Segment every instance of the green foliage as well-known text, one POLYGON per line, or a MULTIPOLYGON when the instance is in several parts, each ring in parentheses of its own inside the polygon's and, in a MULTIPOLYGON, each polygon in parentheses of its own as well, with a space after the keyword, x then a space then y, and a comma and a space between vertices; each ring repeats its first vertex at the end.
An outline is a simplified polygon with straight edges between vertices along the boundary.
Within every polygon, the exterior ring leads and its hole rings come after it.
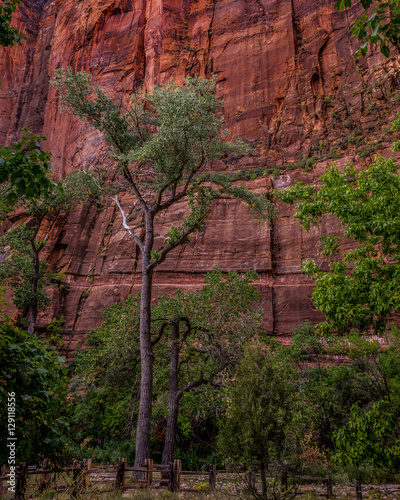
MULTIPOLYGON (((136 424, 140 372, 139 331, 140 297, 130 297, 123 303, 116 304, 106 309, 103 323, 95 330, 88 333, 85 350, 79 353, 72 363, 73 377, 72 381, 73 395, 70 407, 71 420, 75 424, 76 441, 100 439, 104 441, 125 439, 131 435, 136 424)), ((258 277, 253 271, 243 275, 233 272, 225 274, 219 269, 205 276, 205 286, 197 291, 186 294, 178 290, 172 298, 159 297, 152 313, 152 336, 155 341, 160 333, 160 325, 181 318, 187 318, 191 328, 183 332, 180 341, 180 362, 179 383, 181 389, 202 376, 206 382, 220 366, 228 368, 240 358, 244 346, 259 328, 261 312, 254 308, 254 303, 259 301, 259 294, 251 283, 258 277)), ((216 415, 225 411, 226 392, 223 383, 227 374, 224 370, 214 381, 218 381, 218 389, 204 385, 184 394, 181 403, 177 429, 182 444, 191 440, 195 430, 205 423, 216 427, 216 415)), ((155 385, 153 396, 154 416, 155 422, 164 422, 168 414, 168 377, 171 340, 168 328, 154 346, 155 360, 155 385)))
POLYGON ((385 321, 392 312, 400 309, 400 297, 398 293, 400 270, 398 262, 400 257, 400 241, 399 237, 400 219, 397 207, 400 202, 400 180, 394 160, 377 156, 374 163, 367 169, 358 172, 351 164, 346 166, 343 173, 332 164, 321 178, 322 183, 319 189, 297 182, 292 189, 277 194, 284 202, 293 203, 297 200, 296 215, 303 227, 309 231, 311 224, 317 225, 323 216, 333 214, 345 228, 342 237, 325 237, 324 253, 332 257, 329 272, 321 271, 314 261, 305 261, 303 265, 304 272, 316 281, 312 299, 317 308, 326 315, 327 322, 320 326, 341 332, 351 327, 364 328, 371 324, 377 333, 385 329, 385 321), (338 243, 344 238, 351 238, 359 244, 355 250, 338 253, 338 243))
POLYGON ((87 334, 86 349, 80 352, 73 361, 70 368, 75 372, 72 381, 73 395, 69 409, 71 420, 76 426, 75 440, 79 443, 86 438, 90 440, 97 439, 107 440, 114 439, 122 439, 130 436, 135 421, 139 375, 139 303, 138 298, 129 297, 125 303, 114 304, 105 310, 103 314, 104 320, 100 326, 87 334), (94 420, 93 414, 97 416, 94 420))
POLYGON ((0 251, 6 256, 0 264, 0 277, 1 283, 13 289, 13 302, 18 309, 25 311, 35 301, 39 309, 43 309, 51 303, 45 287, 50 283, 51 273, 48 269, 47 263, 43 262, 39 262, 38 273, 38 280, 36 290, 32 291, 32 282, 34 278, 35 270, 33 263, 33 254, 32 247, 30 243, 34 233, 32 229, 23 224, 7 232, 4 236, 0 237, 0 251))
POLYGON ((346 338, 331 336, 327 338, 322 337, 319 331, 306 323, 295 330, 290 354, 298 369, 297 385, 300 389, 298 393, 293 429, 301 442, 301 436, 310 435, 315 448, 330 455, 337 463, 365 468, 367 465, 389 469, 393 469, 396 458, 398 431, 394 423, 398 421, 400 409, 400 391, 399 334, 396 328, 384 339, 364 336, 354 333, 346 338), (347 360, 342 364, 326 364, 327 355, 331 359, 338 356, 347 360), (376 458, 387 452, 386 458, 393 457, 385 465, 376 458), (386 345, 384 350, 380 344, 383 340, 386 345), (383 413, 378 417, 380 409, 383 413))
POLYGON ((189 77, 181 87, 171 82, 164 86, 155 88, 152 94, 135 94, 130 104, 120 107, 91 81, 91 77, 85 73, 73 74, 71 68, 57 70, 53 82, 63 107, 100 130, 111 147, 117 162, 119 175, 114 183, 105 185, 102 181, 107 175, 100 175, 98 181, 104 193, 112 197, 122 212, 117 193, 128 190, 138 201, 130 212, 129 222, 123 226, 138 243, 134 223, 140 211, 152 213, 153 218, 174 203, 186 199, 189 205, 189 212, 179 225, 171 226, 161 247, 152 248, 152 267, 157 266, 174 247, 189 242, 190 234, 203 229, 213 201, 226 195, 242 199, 258 214, 266 219, 265 210, 269 203, 265 197, 250 192, 243 186, 234 186, 228 176, 218 173, 207 172, 207 168, 214 160, 227 157, 234 153, 243 153, 248 149, 241 141, 229 142, 222 140, 222 102, 216 97, 216 79, 204 80, 189 77))
POLYGON ((186 294, 178 290, 172 298, 162 297, 154 313, 154 318, 188 318, 191 329, 184 340, 181 350, 181 357, 188 360, 182 368, 182 378, 189 381, 202 372, 207 379, 207 372, 214 371, 217 366, 228 360, 236 361, 240 357, 244 344, 259 331, 262 311, 253 308, 253 304, 259 302, 259 293, 252 284, 258 277, 255 272, 250 271, 243 276, 235 272, 223 273, 219 267, 205 276, 205 285, 199 290, 186 294))
POLYGON ((9 147, 0 147, 0 184, 9 183, 3 192, 3 196, 0 202, 0 208, 7 209, 9 205, 13 205, 19 198, 24 197, 35 200, 47 196, 51 188, 51 182, 47 176, 50 169, 50 162, 51 154, 41 150, 40 141, 44 141, 43 137, 35 136, 24 128, 24 137, 18 142, 9 147))
MULTIPOLYGON (((15 393, 16 407, 15 423, 17 442, 17 462, 37 463, 40 459, 45 457, 56 461, 62 456, 66 442, 66 434, 69 429, 62 410, 65 405, 67 386, 63 359, 49 351, 45 343, 4 322, 0 326, 0 420, 4 426, 7 421, 7 399, 11 393, 15 393)), ((7 457, 6 439, 7 435, 4 431, 0 438, 2 451, 0 457, 1 463, 6 463, 7 457)))
MULTIPOLYGON (((397 118, 393 121, 392 128, 390 128, 394 131, 400 131, 400 113, 398 113, 397 118)), ((399 141, 395 141, 392 147, 392 151, 400 151, 400 139, 399 141)))
POLYGON ((2 5, 0 5, 0 46, 6 47, 10 46, 11 47, 16 43, 21 43, 21 40, 26 38, 17 28, 9 26, 12 20, 12 16, 15 11, 17 7, 22 2, 19 0, 2 0, 2 5))
MULTIPOLYGON (((352 29, 352 34, 363 43, 356 53, 356 59, 367 54, 369 44, 379 44, 381 53, 386 57, 390 57, 390 45, 397 48, 399 47, 400 39, 400 4, 399 0, 378 0, 374 9, 371 15, 365 11, 361 16, 357 18, 352 29)), ((335 8, 339 10, 343 10, 352 6, 352 0, 339 0, 335 2, 335 8)), ((367 11, 373 4, 372 0, 361 0, 362 7, 367 11)))
POLYGON ((363 465, 369 465, 393 471, 397 471, 400 465, 400 438, 397 426, 398 422, 388 401, 383 400, 374 403, 369 407, 363 410, 356 404, 351 407, 349 419, 346 424, 334 433, 334 438, 337 450, 333 457, 336 462, 354 466, 358 468, 363 465))
POLYGON ((96 446, 88 440, 83 441, 80 445, 75 445, 70 446, 71 453, 74 458, 81 459, 91 459, 94 463, 103 464, 117 464, 121 456, 122 457, 126 457, 129 465, 134 462, 135 452, 134 441, 130 439, 119 441, 109 440, 104 442, 98 438, 96 446))
POLYGON ((259 467, 260 463, 268 464, 270 460, 283 458, 286 445, 287 432, 291 417, 293 387, 288 376, 289 367, 273 351, 258 344, 248 346, 238 369, 225 418, 222 423, 218 440, 219 450, 230 463, 243 464, 249 467, 259 467))

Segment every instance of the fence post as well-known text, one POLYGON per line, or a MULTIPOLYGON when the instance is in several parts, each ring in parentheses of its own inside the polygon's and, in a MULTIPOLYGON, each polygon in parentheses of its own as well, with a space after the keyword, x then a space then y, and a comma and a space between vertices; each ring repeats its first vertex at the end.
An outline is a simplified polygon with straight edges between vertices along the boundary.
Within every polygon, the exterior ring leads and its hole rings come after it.
POLYGON ((145 474, 145 479, 147 484, 147 488, 151 488, 153 480, 153 471, 152 473, 153 467, 153 459, 145 459, 145 464, 143 465, 147 468, 147 472, 145 474))
POLYGON ((181 462, 180 460, 176 460, 173 462, 171 462, 170 467, 170 491, 175 492, 177 492, 180 486, 180 480, 181 462))
POLYGON ((361 480, 356 479, 356 499, 358 500, 362 500, 362 489, 361 480))
POLYGON ((26 488, 27 477, 28 469, 28 464, 26 463, 21 463, 19 469, 19 473, 17 477, 16 485, 15 498, 16 500, 20 500, 24 499, 26 488))
MULTIPOLYGON (((42 492, 50 488, 51 480, 51 472, 43 472, 43 478, 40 484, 39 491, 42 492)), ((50 464, 48 459, 44 459, 41 465, 41 468, 45 471, 49 468, 50 464)))
POLYGON ((172 462, 170 463, 169 482, 169 490, 172 492, 174 492, 175 479, 175 466, 174 462, 172 462))
POLYGON ((117 474, 116 479, 116 488, 118 489, 122 489, 124 488, 124 484, 125 470, 127 459, 125 458, 119 458, 117 474))
POLYGON ((82 489, 82 482, 83 462, 76 459, 73 463, 73 486, 72 495, 75 499, 76 498, 82 489))
POLYGON ((178 491, 180 490, 181 472, 182 467, 181 462, 181 460, 177 459, 179 460, 175 460, 176 465, 176 469, 175 474, 176 474, 175 484, 176 490, 174 491, 178 491))
POLYGON ((88 460, 84 460, 84 467, 83 478, 84 490, 87 491, 88 491, 90 484, 90 472, 92 461, 91 459, 86 459, 88 460))
POLYGON ((214 465, 210 465, 209 472, 209 483, 212 490, 215 490, 216 488, 216 466, 214 465))
MULTIPOLYGON (((0 494, 1 494, 5 491, 7 491, 7 488, 4 488, 4 486, 6 483, 7 482, 3 481, 4 480, 0 481, 0 494)), ((7 467, 5 463, 1 468, 1 475, 2 477, 6 476, 6 473, 7 467)))
POLYGON ((332 480, 330 475, 326 476, 326 495, 327 499, 330 499, 332 496, 332 480))

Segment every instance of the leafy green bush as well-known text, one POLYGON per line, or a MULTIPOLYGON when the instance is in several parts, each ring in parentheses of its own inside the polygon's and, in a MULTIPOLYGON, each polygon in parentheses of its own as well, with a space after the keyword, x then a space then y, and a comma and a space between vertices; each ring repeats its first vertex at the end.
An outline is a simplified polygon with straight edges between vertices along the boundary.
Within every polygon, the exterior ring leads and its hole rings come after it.
MULTIPOLYGON (((54 461, 60 460, 64 456, 68 430, 68 425, 64 415, 67 386, 66 372, 64 366, 64 359, 49 351, 47 344, 3 321, 0 325, 0 398, 1 402, 0 411, 0 420, 5 430, 7 419, 7 402, 10 395, 15 393, 15 428, 17 441, 16 456, 17 463, 24 461, 36 464, 41 458, 48 458, 54 461)), ((7 432, 2 432, 0 439, 1 446, 0 457, 0 463, 7 463, 7 432)))

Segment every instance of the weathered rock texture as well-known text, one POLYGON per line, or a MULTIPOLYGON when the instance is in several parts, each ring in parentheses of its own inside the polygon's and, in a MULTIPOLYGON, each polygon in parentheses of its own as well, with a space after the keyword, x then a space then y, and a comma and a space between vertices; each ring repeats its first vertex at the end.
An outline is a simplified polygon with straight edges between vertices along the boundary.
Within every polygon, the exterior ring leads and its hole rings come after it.
MULTIPOLYGON (((0 143, 11 143, 25 126, 48 137, 47 149, 53 153, 53 172, 56 177, 62 176, 76 166, 92 166, 107 159, 107 150, 98 134, 69 115, 60 113, 54 90, 49 82, 56 68, 69 65, 75 70, 89 71, 102 88, 115 95, 117 90, 130 93, 140 86, 148 90, 171 79, 180 84, 188 74, 206 77, 215 72, 220 83, 220 94, 224 99, 227 125, 233 136, 252 142, 256 153, 224 168, 239 170, 255 189, 289 186, 302 172, 282 168, 285 164, 312 157, 307 166, 318 165, 306 176, 316 180, 329 161, 317 161, 316 156, 362 161, 374 151, 387 147, 388 125, 399 95, 400 77, 398 59, 385 60, 378 54, 372 54, 356 66, 353 58, 355 47, 348 31, 360 9, 356 6, 340 15, 335 11, 331 0, 24 0, 17 20, 28 39, 19 47, 0 50, 0 143), (282 170, 281 175, 269 175, 276 166, 282 170)), ((246 208, 230 199, 216 203, 205 231, 191 244, 171 255, 156 274, 156 296, 159 292, 172 293, 178 286, 186 291, 201 285, 203 273, 218 265, 224 270, 259 271, 266 329, 281 335, 288 335, 295 325, 306 319, 316 321, 321 317, 313 310, 310 299, 313 284, 300 273, 301 261, 306 257, 321 259, 318 240, 321 233, 338 231, 337 222, 330 219, 307 235, 293 218, 293 209, 283 205, 271 228, 252 221, 246 208)), ((65 332, 75 338, 97 324, 101 309, 139 290, 140 278, 136 248, 121 228, 121 218, 113 205, 99 212, 95 206, 85 206, 68 213, 50 214, 42 231, 50 236, 46 257, 55 270, 64 272, 70 285, 69 293, 54 292, 52 307, 41 316, 40 326, 44 327, 54 317, 65 316, 65 332)), ((169 220, 178 220, 184 208, 177 206, 166 215, 169 220)), ((163 220, 159 220, 159 233, 163 233, 163 220)))

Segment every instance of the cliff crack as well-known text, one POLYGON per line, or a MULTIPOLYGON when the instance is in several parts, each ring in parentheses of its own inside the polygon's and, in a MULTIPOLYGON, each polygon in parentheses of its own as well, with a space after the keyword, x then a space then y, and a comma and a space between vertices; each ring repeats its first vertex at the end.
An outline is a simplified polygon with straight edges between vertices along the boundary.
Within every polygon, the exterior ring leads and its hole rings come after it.
POLYGON ((216 4, 217 0, 213 0, 212 7, 212 13, 209 27, 208 32, 208 44, 207 49, 205 52, 205 71, 207 76, 212 74, 213 72, 213 67, 211 55, 212 40, 213 30, 213 25, 214 21, 216 4))

